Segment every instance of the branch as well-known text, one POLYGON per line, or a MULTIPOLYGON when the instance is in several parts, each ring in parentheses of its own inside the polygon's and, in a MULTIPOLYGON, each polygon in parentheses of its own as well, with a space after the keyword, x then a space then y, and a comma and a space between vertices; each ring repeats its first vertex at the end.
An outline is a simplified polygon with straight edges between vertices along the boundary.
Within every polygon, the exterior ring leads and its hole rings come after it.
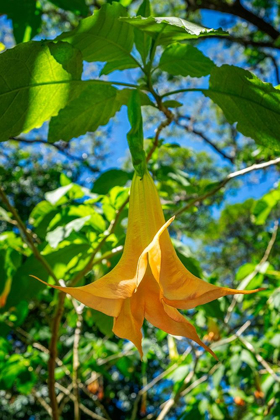
POLYGON ((133 408, 132 415, 130 420, 135 420, 137 417, 137 412, 138 406, 142 396, 143 395, 151 388, 155 386, 159 381, 165 378, 168 374, 172 373, 175 369, 179 367, 182 362, 183 362, 190 353, 192 349, 190 346, 184 353, 180 362, 180 364, 179 363, 175 363, 168 368, 162 372, 157 376, 150 382, 143 387, 141 389, 138 393, 138 394, 134 402, 133 408))
POLYGON ((195 381, 181 393, 181 395, 182 397, 186 395, 192 390, 202 383, 206 381, 218 368, 221 365, 219 361, 218 363, 216 363, 208 373, 208 374, 203 375, 203 376, 195 381))
MULTIPOLYGON (((81 162, 83 164, 92 172, 99 172, 99 169, 86 163, 84 159, 78 156, 76 156, 72 155, 66 151, 65 147, 56 143, 50 143, 45 140, 41 139, 35 139, 31 140, 24 138, 11 137, 9 140, 15 141, 21 143, 30 144, 28 145, 37 144, 41 144, 54 148, 59 152, 63 154, 69 159, 73 161, 81 162)), ((69 143, 66 143, 66 147, 67 147, 69 143)))
POLYGON ((166 120, 162 121, 158 127, 155 132, 156 133, 154 139, 151 149, 148 152, 146 160, 148 162, 159 145, 159 141, 160 135, 163 129, 168 126, 170 125, 174 118, 173 114, 168 110, 167 111, 166 107, 164 111, 161 109, 165 114, 167 116, 166 120))
POLYGON ((39 395, 34 388, 31 392, 31 393, 41 406, 45 409, 49 416, 51 416, 52 412, 51 408, 47 403, 44 398, 39 395))
POLYGON ((183 389, 174 396, 174 398, 171 398, 162 405, 163 408, 156 420, 163 420, 169 412, 174 405, 178 402, 179 398, 184 396, 193 389, 197 387, 199 385, 207 380, 217 369, 221 364, 220 361, 213 366, 209 372, 194 382, 188 387, 186 387, 194 375, 196 366, 195 364, 194 368, 186 378, 182 387, 183 389))
MULTIPOLYGON (((89 409, 87 407, 80 403, 79 406, 79 407, 81 410, 82 411, 90 417, 97 420, 107 420, 107 419, 97 414, 96 414, 89 409)), ((75 396, 66 388, 60 384, 56 382, 55 385, 59 390, 63 392, 73 401, 75 401, 75 396)))
MULTIPOLYGON (((59 416, 58 405, 56 397, 55 388, 55 371, 57 352, 57 344, 59 327, 64 308, 63 308, 65 297, 65 293, 59 292, 59 299, 55 315, 53 320, 51 341, 50 341, 48 369, 49 375, 48 386, 51 405, 52 410, 52 414, 53 420, 59 420, 59 416)), ((8 209, 12 214, 17 223, 17 225, 21 233, 23 239, 31 249, 34 255, 41 263, 54 280, 56 284, 60 284, 52 269, 34 244, 32 237, 26 228, 15 208, 11 204, 9 200, 1 186, 0 187, 0 196, 8 209)))
MULTIPOLYGON (((234 161, 234 157, 228 155, 224 152, 201 131, 195 129, 190 125, 185 125, 180 123, 177 118, 177 120, 175 120, 176 125, 177 125, 185 130, 186 132, 191 133, 192 133, 198 136, 213 149, 221 156, 225 159, 229 160, 232 164, 234 161)), ((181 118, 179 117, 178 117, 179 119, 181 118)))
POLYGON ((261 31, 268 35, 272 40, 276 40, 280 36, 280 32, 276 29, 271 24, 252 12, 243 6, 240 1, 234 1, 230 3, 226 1, 216 0, 201 0, 199 3, 195 0, 186 0, 186 3, 189 8, 194 11, 196 10, 205 9, 212 10, 236 16, 254 25, 261 31))
POLYGON ((35 257, 42 265, 53 279, 57 285, 59 282, 51 267, 47 261, 40 253, 38 249, 34 244, 32 236, 21 219, 15 207, 13 207, 5 193, 3 188, 0 185, 0 197, 8 209, 12 214, 15 220, 20 233, 23 240, 28 246, 32 251, 35 257))
POLYGON ((280 49, 280 45, 274 44, 273 41, 258 41, 252 40, 248 38, 243 38, 235 36, 230 35, 225 37, 223 36, 215 36, 215 35, 210 38, 212 39, 220 39, 226 42, 229 41, 233 43, 237 43, 244 46, 244 47, 248 47, 250 46, 258 48, 270 48, 278 50, 280 49))
POLYGON ((273 370, 263 357, 258 353, 257 353, 252 344, 242 337, 240 335, 238 338, 249 351, 254 354, 254 355, 258 361, 271 376, 279 383, 280 383, 280 378, 273 370))
POLYGON ((217 187, 207 193, 204 194, 195 198, 176 212, 175 215, 177 216, 181 214, 193 206, 198 204, 205 200, 207 198, 213 195, 225 186, 230 180, 242 175, 244 175, 255 170, 264 169, 271 166, 276 165, 280 163, 280 157, 277 158, 270 161, 258 164, 255 164, 251 166, 235 172, 229 174, 225 179, 220 181, 217 187))
POLYGON ((275 57, 271 54, 267 54, 266 52, 266 57, 270 59, 271 60, 275 70, 275 76, 278 86, 280 83, 280 73, 277 61, 275 57))

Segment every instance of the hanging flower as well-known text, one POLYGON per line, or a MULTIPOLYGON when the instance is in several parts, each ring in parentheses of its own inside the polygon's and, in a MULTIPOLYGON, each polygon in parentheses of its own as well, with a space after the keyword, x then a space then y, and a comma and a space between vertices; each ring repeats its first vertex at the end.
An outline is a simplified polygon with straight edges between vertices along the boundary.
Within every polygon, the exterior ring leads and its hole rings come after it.
POLYGON ((186 337, 194 341, 208 351, 216 358, 212 350, 200 340, 194 327, 177 309, 191 309, 226 295, 253 293, 261 289, 248 291, 219 287, 206 282, 196 277, 187 270, 178 258, 167 230, 174 217, 165 222, 158 194, 154 183, 147 169, 142 177, 135 174, 132 182, 130 198, 128 224, 126 240, 122 257, 113 270, 98 280, 88 285, 80 287, 69 287, 51 286, 70 295, 84 304, 114 318, 113 332, 118 336, 132 341, 142 356, 142 336, 141 329, 145 318, 156 327, 172 335, 186 337))

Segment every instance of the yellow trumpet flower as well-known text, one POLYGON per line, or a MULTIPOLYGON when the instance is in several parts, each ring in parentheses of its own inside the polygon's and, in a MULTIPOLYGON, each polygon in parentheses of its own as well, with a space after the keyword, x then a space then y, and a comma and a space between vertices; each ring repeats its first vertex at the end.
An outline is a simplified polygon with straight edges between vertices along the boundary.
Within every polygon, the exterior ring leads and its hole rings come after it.
POLYGON ((128 225, 126 239, 123 254, 119 262, 113 270, 98 280, 88 285, 80 287, 69 287, 51 286, 70 295, 84 304, 115 318, 113 330, 116 335, 133 342, 142 356, 142 335, 141 330, 144 318, 156 327, 172 335, 186 337, 194 341, 208 351, 216 358, 212 350, 200 340, 194 327, 177 309, 191 309, 226 295, 253 293, 261 289, 247 291, 215 286, 196 277, 187 270, 178 258, 170 238, 167 228, 174 219, 174 217, 165 222, 160 200, 154 183, 147 169, 142 178, 135 173, 132 183, 130 195, 128 225))

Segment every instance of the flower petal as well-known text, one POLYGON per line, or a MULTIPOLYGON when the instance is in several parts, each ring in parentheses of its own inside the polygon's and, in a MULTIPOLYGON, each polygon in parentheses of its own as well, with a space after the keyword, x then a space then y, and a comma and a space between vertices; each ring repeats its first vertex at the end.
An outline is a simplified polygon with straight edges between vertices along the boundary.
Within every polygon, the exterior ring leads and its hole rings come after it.
POLYGON ((250 294, 264 289, 261 288, 253 290, 239 290, 223 287, 219 287, 200 279, 196 277, 187 270, 176 255, 169 254, 169 256, 164 253, 164 257, 162 257, 162 265, 160 275, 160 284, 162 291, 164 300, 167 304, 179 309, 190 309, 195 307, 212 301, 226 295, 243 294, 250 294))
POLYGON ((210 348, 203 343, 199 338, 193 325, 189 323, 189 321, 175 309, 166 304, 161 298, 160 289, 158 284, 151 274, 147 273, 137 293, 142 293, 145 297, 145 317, 150 323, 168 333, 173 335, 186 337, 196 342, 211 354, 217 359, 217 357, 210 348))
POLYGON ((38 278, 34 276, 30 276, 35 278, 45 284, 61 291, 70 295, 85 305, 101 312, 109 316, 117 317, 120 312, 122 307, 123 299, 109 299, 96 296, 86 290, 86 286, 82 287, 66 287, 51 285, 38 278))
MULTIPOLYGON (((198 278, 191 274, 184 266, 179 259, 174 248, 167 230, 166 229, 174 218, 165 223, 163 214, 158 194, 154 182, 147 171, 141 180, 137 175, 134 181, 134 188, 138 198, 134 202, 133 214, 137 215, 142 214, 142 218, 146 237, 154 235, 154 238, 144 251, 148 251, 149 263, 154 277, 159 284, 166 303, 174 307, 181 309, 191 309, 198 305, 207 303, 218 298, 226 295, 254 293, 262 289, 251 290, 251 291, 217 287, 198 278)), ((137 280, 137 286, 139 283, 141 276, 137 280)))
POLYGON ((143 357, 142 346, 141 344, 142 340, 142 335, 141 330, 144 319, 144 303, 140 296, 134 294, 132 298, 126 299, 123 302, 122 308, 118 317, 114 321, 113 332, 121 338, 127 339, 131 341, 137 348, 142 358, 143 357))
POLYGON ((176 334, 172 331, 171 334, 176 335, 181 335, 186 337, 189 338, 194 341, 202 347, 207 351, 217 360, 218 360, 217 356, 216 355, 198 336, 195 327, 181 314, 174 308, 168 305, 163 301, 162 300, 163 307, 165 312, 170 318, 171 319, 177 323, 179 325, 172 325, 172 328, 169 320, 169 324, 173 331, 177 330, 182 332, 180 334, 176 334))

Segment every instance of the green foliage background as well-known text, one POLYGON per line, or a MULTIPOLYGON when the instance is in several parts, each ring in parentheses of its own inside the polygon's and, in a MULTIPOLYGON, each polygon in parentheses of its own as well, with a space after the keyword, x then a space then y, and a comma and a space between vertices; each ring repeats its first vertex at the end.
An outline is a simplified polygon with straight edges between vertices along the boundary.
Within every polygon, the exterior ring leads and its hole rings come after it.
POLYGON ((50 342, 54 333, 53 320, 61 303, 57 292, 30 278, 30 273, 51 283, 54 277, 69 282, 89 283, 111 270, 120 258, 125 238, 128 209, 127 201, 133 167, 119 138, 114 146, 114 133, 125 135, 120 129, 126 111, 131 126, 127 137, 135 169, 141 172, 145 163, 140 145, 144 140, 149 169, 156 181, 166 217, 178 214, 170 231, 180 259, 191 272, 214 284, 251 289, 263 286, 265 291, 237 299, 225 298, 184 313, 220 358, 220 364, 188 340, 170 336, 147 323, 143 325, 143 362, 132 344, 112 335, 112 319, 89 308, 81 308, 67 296, 58 330, 55 388, 59 405, 59 418, 132 419, 280 419, 280 291, 279 238, 278 229, 280 190, 278 185, 280 132, 279 49, 279 2, 199 1, 146 1, 94 2, 81 0, 31 1, 0 1, 2 18, 1 41, 7 48, 0 56, 0 142, 0 308, 0 419, 53 419, 47 384, 50 380, 48 363, 50 342), (223 13, 222 29, 204 30, 205 9, 223 13), (124 158, 118 168, 109 163, 115 148, 120 148, 124 158), (149 19, 135 18, 136 13, 149 19), (17 213, 24 225, 18 223, 17 213))

